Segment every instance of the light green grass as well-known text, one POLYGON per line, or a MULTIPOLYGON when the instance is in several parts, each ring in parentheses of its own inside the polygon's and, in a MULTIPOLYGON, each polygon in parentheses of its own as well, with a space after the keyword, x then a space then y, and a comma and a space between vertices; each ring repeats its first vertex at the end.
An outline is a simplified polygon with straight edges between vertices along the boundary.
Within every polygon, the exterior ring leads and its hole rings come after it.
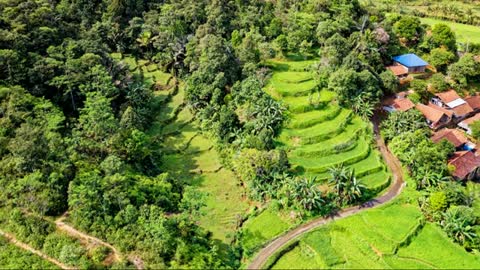
POLYGON ((312 74, 308 72, 297 72, 288 71, 284 72, 274 72, 271 78, 271 81, 287 83, 293 84, 307 81, 312 80, 312 74))
POLYGON ((317 157, 299 157, 291 156, 290 161, 292 164, 300 166, 304 168, 308 172, 315 172, 320 173, 328 171, 328 169, 337 164, 341 164, 348 165, 353 164, 357 162, 366 158, 369 154, 370 149, 370 145, 360 138, 356 147, 349 151, 336 154, 328 155, 317 157))
POLYGON ((10 243, 2 236, 0 236, 0 268, 3 269, 61 269, 55 265, 44 259, 28 251, 22 249, 10 243))
POLYGON ((322 91, 311 94, 311 96, 286 97, 280 99, 288 108, 290 112, 295 113, 300 113, 310 111, 316 109, 316 104, 321 105, 324 103, 329 103, 334 99, 335 95, 333 91, 322 90, 322 91))
POLYGON ((287 83, 282 81, 278 81, 270 80, 268 84, 264 87, 267 89, 267 92, 275 92, 283 96, 306 96, 313 92, 316 88, 316 84, 314 80, 310 80, 298 83, 287 83))
POLYGON ((242 238, 243 246, 247 248, 249 252, 255 250, 267 241, 281 234, 288 229, 289 229, 292 224, 285 218, 281 217, 277 212, 271 209, 267 209, 257 216, 251 219, 244 223, 242 231, 242 238))
POLYGON ((360 132, 365 129, 365 123, 358 118, 354 118, 350 124, 346 126, 344 131, 338 135, 327 140, 314 144, 304 145, 296 148, 292 153, 292 155, 297 156, 304 156, 308 157, 317 156, 324 154, 330 154, 335 151, 335 147, 341 145, 356 141, 358 137, 360 132))
POLYGON ((327 107, 321 110, 316 110, 304 113, 294 114, 290 120, 287 124, 288 128, 307 128, 319 123, 335 118, 341 111, 340 107, 332 105, 328 105, 327 107))
POLYGON ((242 190, 239 186, 237 180, 231 171, 223 169, 216 173, 206 173, 197 178, 196 183, 200 191, 207 193, 206 207, 202 209, 205 215, 200 218, 200 225, 210 230, 213 234, 213 238, 229 243, 233 240, 235 230, 243 214, 248 207, 248 203, 242 198, 242 190))
POLYGON ((467 42, 480 43, 480 27, 478 26, 469 25, 442 20, 435 19, 431 18, 420 18, 421 22, 429 25, 433 25, 442 23, 447 25, 455 32, 458 42, 466 43, 467 42))
POLYGON ((315 269, 326 268, 329 266, 323 262, 319 256, 314 256, 316 255, 312 249, 308 246, 302 243, 290 251, 285 254, 271 269, 315 269))
POLYGON ((364 176, 360 179, 361 183, 367 187, 373 189, 387 184, 391 178, 391 174, 384 171, 380 171, 375 173, 364 176))
POLYGON ((442 230, 437 225, 431 224, 427 224, 413 242, 408 247, 399 249, 398 255, 402 257, 413 257, 423 261, 425 261, 439 268, 470 269, 480 269, 480 257, 468 253, 460 246, 452 242, 442 230))

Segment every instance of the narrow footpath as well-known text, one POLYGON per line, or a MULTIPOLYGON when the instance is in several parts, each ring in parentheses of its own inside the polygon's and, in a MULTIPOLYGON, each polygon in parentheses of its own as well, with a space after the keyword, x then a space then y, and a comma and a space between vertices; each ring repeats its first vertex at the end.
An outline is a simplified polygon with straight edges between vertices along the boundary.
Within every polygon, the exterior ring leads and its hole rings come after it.
POLYGON ((8 233, 4 232, 0 230, 0 235, 6 238, 9 242, 18 247, 34 254, 42 258, 43 259, 48 261, 62 269, 76 269, 73 267, 68 266, 40 251, 34 248, 29 245, 18 240, 12 235, 8 233))
POLYGON ((248 269, 261 269, 262 267, 269 258, 290 241, 299 237, 304 234, 335 220, 345 218, 366 210, 377 207, 391 201, 399 195, 405 185, 403 177, 402 167, 400 162, 389 150, 380 134, 379 123, 380 123, 379 118, 375 116, 372 121, 374 128, 375 138, 377 146, 381 153, 387 165, 390 169, 393 175, 393 181, 389 188, 383 195, 373 199, 359 206, 355 206, 341 210, 334 216, 330 218, 321 217, 299 226, 283 235, 276 238, 261 250, 252 261, 248 267, 248 269))
MULTIPOLYGON (((82 239, 88 242, 92 242, 106 247, 111 250, 116 261, 121 261, 122 257, 121 253, 112 245, 102 240, 87 234, 78 230, 64 222, 69 212, 67 212, 55 221, 55 224, 59 230, 63 231, 68 234, 76 238, 82 239)), ((135 257, 127 258, 135 265, 136 269, 144 269, 143 262, 140 258, 135 257)))

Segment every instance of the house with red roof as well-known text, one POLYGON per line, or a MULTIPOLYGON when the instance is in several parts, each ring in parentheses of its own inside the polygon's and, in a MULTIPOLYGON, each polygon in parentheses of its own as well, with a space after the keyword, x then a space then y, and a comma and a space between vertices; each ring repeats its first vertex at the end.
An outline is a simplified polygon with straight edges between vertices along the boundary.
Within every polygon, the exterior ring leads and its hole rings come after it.
POLYGON ((473 108, 463 99, 458 95, 456 91, 453 89, 442 93, 438 93, 432 98, 431 102, 436 105, 445 109, 452 111, 454 116, 455 120, 460 120, 472 115, 474 112, 473 108))
POLYGON ((468 140, 468 139, 462 131, 455 129, 450 129, 446 128, 440 130, 436 132, 432 135, 431 139, 434 143, 438 143, 442 141, 442 140, 446 140, 450 142, 458 150, 471 150, 475 148, 475 145, 468 140))
POLYGON ((459 123, 458 122, 458 126, 467 132, 467 134, 471 135, 472 133, 471 126, 474 122, 479 121, 480 121, 480 114, 477 114, 472 117, 468 118, 464 120, 459 123))
POLYGON ((420 111, 424 116, 430 128, 437 130, 451 123, 452 119, 453 113, 438 106, 430 103, 428 106, 420 103, 416 105, 416 109, 420 111))
POLYGON ((480 112, 480 96, 476 95, 475 96, 471 96, 467 97, 464 99, 467 103, 474 111, 476 113, 480 112))
POLYGON ((480 178, 480 156, 477 156, 475 152, 469 151, 458 151, 460 152, 455 152, 453 156, 449 160, 448 165, 454 168, 452 175, 455 179, 460 180, 472 180, 480 178))

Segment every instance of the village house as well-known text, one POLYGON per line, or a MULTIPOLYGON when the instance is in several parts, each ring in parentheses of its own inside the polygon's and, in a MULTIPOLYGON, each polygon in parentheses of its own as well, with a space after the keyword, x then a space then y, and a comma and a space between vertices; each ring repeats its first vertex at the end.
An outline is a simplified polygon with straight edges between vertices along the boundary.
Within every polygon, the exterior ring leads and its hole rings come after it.
POLYGON ((474 149, 475 145, 469 141, 462 131, 455 129, 451 129, 445 128, 447 129, 443 129, 436 132, 432 135, 431 139, 434 143, 438 143, 442 141, 442 140, 446 140, 453 144, 456 149, 456 150, 463 151, 469 151, 474 149))
POLYGON ((455 179, 460 180, 474 180, 479 179, 480 175, 480 156, 477 156, 475 152, 469 151, 460 151, 454 153, 453 157, 450 158, 448 164, 454 168, 452 175, 455 179))
POLYGON ((467 103, 473 110, 476 113, 480 112, 480 96, 469 96, 464 99, 467 103))
POLYGON ((404 112, 409 110, 415 107, 415 104, 407 97, 409 93, 410 92, 403 92, 397 93, 394 99, 390 101, 387 102, 387 105, 383 106, 383 109, 388 112, 402 111, 404 112))
MULTIPOLYGON (((408 73, 421 73, 425 72, 426 68, 428 65, 428 63, 416 55, 414 54, 404 54, 406 55, 402 55, 393 57, 394 64, 393 67, 400 66, 408 73)), ((400 70, 398 67, 398 71, 400 74, 400 70)))
POLYGON ((458 126, 467 132, 467 134, 471 135, 472 133, 471 126, 474 122, 479 121, 480 121, 480 114, 479 114, 474 115, 474 116, 464 120, 459 123, 458 126))
POLYGON ((465 118, 469 116, 474 113, 473 108, 463 99, 459 96, 455 90, 451 90, 444 92, 435 94, 431 101, 434 104, 438 106, 452 111, 455 118, 455 120, 460 120, 465 118))
POLYGON ((393 66, 388 66, 387 69, 391 71, 397 78, 401 80, 406 78, 407 77, 409 73, 408 72, 408 68, 405 67, 401 65, 391 65, 393 66))
POLYGON ((427 123, 429 127, 435 130, 442 128, 451 123, 453 113, 440 107, 430 103, 428 106, 420 103, 416 105, 416 109, 420 111, 424 116, 426 119, 427 123))

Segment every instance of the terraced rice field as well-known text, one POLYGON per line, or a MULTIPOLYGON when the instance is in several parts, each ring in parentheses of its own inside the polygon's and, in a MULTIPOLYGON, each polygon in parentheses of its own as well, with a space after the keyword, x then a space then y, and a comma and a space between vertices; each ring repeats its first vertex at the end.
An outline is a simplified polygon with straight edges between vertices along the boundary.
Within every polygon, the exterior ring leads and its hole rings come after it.
POLYGON ((189 183, 195 190, 205 194, 205 207, 201 210, 203 215, 200 219, 200 225, 212 233, 214 239, 218 241, 221 250, 232 241, 239 222, 239 217, 246 212, 248 205, 243 193, 243 188, 239 186, 233 172, 222 167, 217 153, 213 148, 213 142, 204 136, 196 125, 194 116, 185 105, 184 98, 184 88, 181 82, 175 88, 175 81, 170 75, 163 72, 156 65, 143 60, 136 61, 132 58, 119 55, 113 56, 128 65, 130 70, 138 73, 142 69, 147 85, 154 88, 155 108, 156 113, 153 123, 148 132, 152 137, 157 138, 164 143, 161 165, 162 171, 167 172, 175 179, 189 183))
POLYGON ((273 97, 283 102, 287 107, 291 116, 278 139, 278 145, 287 151, 290 163, 294 166, 298 174, 317 178, 321 183, 329 178, 328 169, 333 166, 342 163, 355 169, 357 175, 367 187, 374 189, 388 184, 390 176, 382 162, 379 154, 372 144, 370 124, 357 117, 349 110, 339 107, 335 101, 335 94, 329 91, 317 89, 310 70, 315 61, 291 61, 271 60, 266 64, 273 69, 273 75, 264 90, 273 97))
POLYGON ((291 249, 286 251, 270 268, 275 269, 297 268, 310 269, 327 268, 354 269, 445 269, 449 268, 466 269, 478 269, 480 265, 480 257, 467 252, 461 247, 453 242, 436 224, 426 223, 422 219, 422 214, 416 205, 397 202, 377 209, 373 209, 351 217, 337 221, 305 235, 292 245, 291 249))

